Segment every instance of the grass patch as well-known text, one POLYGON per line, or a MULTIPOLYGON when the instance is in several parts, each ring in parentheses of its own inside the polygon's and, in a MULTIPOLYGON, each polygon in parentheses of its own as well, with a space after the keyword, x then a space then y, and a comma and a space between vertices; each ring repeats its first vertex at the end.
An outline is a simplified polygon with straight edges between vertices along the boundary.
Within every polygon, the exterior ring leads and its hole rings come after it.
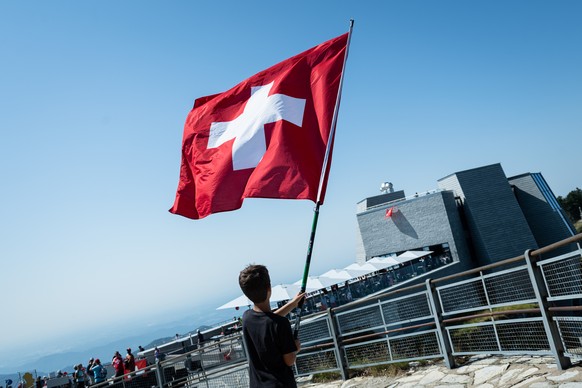
MULTIPOLYGON (((394 362, 396 363, 385 364, 368 367, 360 369, 349 370, 349 378, 360 377, 397 377, 403 375, 412 368, 409 362, 394 362)), ((341 380, 341 374, 336 372, 326 372, 322 373, 313 374, 312 383, 327 383, 333 381, 341 380)), ((423 360, 414 361, 421 367, 431 364, 431 361, 423 360)))
POLYGON ((384 376, 394 377, 402 374, 409 370, 410 366, 408 362, 398 362, 387 364, 374 366, 364 369, 364 375, 369 376, 375 377, 384 376))
POLYGON ((325 383, 333 381, 341 380, 342 378, 340 373, 334 372, 324 372, 322 373, 318 373, 313 375, 312 382, 315 383, 325 383))

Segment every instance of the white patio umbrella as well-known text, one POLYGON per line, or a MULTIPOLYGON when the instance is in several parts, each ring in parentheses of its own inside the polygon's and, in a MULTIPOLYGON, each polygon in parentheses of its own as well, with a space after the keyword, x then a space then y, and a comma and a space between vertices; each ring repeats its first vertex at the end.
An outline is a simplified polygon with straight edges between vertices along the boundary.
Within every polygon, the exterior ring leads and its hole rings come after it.
POLYGON ((402 263, 419 258, 426 256, 434 252, 432 251, 407 251, 397 256, 396 259, 401 263, 402 263))
MULTIPOLYGON (((329 287, 329 286, 337 284, 339 280, 320 276, 318 277, 308 277, 306 287, 308 289, 314 290, 318 290, 329 287)), ((293 284, 298 285, 302 285, 302 278, 293 284)))
POLYGON ((385 267, 381 266, 383 265, 367 262, 363 264, 355 263, 354 263, 346 267, 345 269, 349 271, 354 270, 364 272, 361 276, 371 273, 376 272, 385 267))
POLYGON ((377 264, 383 265, 383 269, 384 268, 400 264, 400 262, 394 258, 392 257, 376 257, 369 260, 368 263, 377 264))
POLYGON ((351 270, 343 269, 332 269, 319 276, 335 279, 339 281, 344 281, 353 279, 366 274, 366 271, 351 270))
POLYGON ((413 274, 416 274, 416 269, 413 265, 412 260, 424 257, 432 253, 432 251, 407 251, 397 256, 397 260, 398 260, 403 264, 406 262, 410 262, 410 266, 413 272, 413 274))
POLYGON ((276 302, 280 301, 289 300, 296 296, 299 292, 301 288, 301 285, 291 284, 280 284, 275 286, 271 289, 272 291, 270 301, 272 302, 276 302))
POLYGON ((242 295, 235 299, 234 299, 227 303, 217 308, 217 310, 220 309, 224 309, 240 307, 249 306, 253 305, 253 302, 248 299, 245 295, 242 295))

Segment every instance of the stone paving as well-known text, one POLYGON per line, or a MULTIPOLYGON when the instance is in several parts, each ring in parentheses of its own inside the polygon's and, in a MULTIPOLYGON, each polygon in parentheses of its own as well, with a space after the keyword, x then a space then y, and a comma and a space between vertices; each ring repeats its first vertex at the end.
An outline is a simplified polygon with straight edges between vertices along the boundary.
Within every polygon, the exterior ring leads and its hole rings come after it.
POLYGON ((450 370, 446 367, 442 361, 430 365, 420 366, 416 363, 412 363, 409 371, 398 376, 392 377, 357 377, 344 381, 336 381, 325 383, 312 383, 310 377, 299 379, 299 388, 306 388, 316 387, 321 388, 350 388, 355 387, 378 388, 421 388, 425 387, 444 388, 464 388, 469 387, 484 388, 505 387, 520 388, 524 387, 539 388, 553 387, 560 388, 582 388, 582 367, 579 363, 563 371, 558 370, 553 358, 528 356, 500 357, 494 356, 473 356, 463 366, 450 370))

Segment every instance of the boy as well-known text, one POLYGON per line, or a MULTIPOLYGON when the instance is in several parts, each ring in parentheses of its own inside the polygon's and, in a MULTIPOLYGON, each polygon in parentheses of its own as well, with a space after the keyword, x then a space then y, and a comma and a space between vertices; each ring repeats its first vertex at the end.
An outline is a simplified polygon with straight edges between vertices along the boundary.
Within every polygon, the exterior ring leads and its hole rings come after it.
POLYGON ((253 308, 244 312, 242 321, 244 338, 247 345, 249 358, 249 371, 250 387, 297 387, 291 367, 295 361, 297 352, 301 349, 299 340, 294 340, 290 324, 285 315, 295 308, 304 296, 304 294, 299 294, 282 307, 275 311, 271 311, 270 306, 271 286, 269 274, 267 268, 262 265, 249 265, 239 273, 239 284, 242 291, 254 304, 253 308))

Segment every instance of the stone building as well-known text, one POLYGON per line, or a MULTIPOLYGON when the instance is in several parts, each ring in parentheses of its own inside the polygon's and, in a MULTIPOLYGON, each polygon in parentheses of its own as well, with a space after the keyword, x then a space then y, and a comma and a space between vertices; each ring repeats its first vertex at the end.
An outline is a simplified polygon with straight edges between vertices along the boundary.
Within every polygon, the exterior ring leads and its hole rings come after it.
POLYGON ((534 249, 567 238, 575 233, 572 225, 564 215, 554 196, 540 173, 529 173, 507 178, 500 164, 495 164, 453 173, 438 180, 438 189, 406 197, 403 191, 391 192, 367 198, 357 203, 357 242, 356 253, 357 261, 362 263, 375 257, 395 256, 406 251, 430 251, 432 256, 446 257, 449 265, 438 268, 440 276, 492 263, 523 254, 526 249, 534 249))

